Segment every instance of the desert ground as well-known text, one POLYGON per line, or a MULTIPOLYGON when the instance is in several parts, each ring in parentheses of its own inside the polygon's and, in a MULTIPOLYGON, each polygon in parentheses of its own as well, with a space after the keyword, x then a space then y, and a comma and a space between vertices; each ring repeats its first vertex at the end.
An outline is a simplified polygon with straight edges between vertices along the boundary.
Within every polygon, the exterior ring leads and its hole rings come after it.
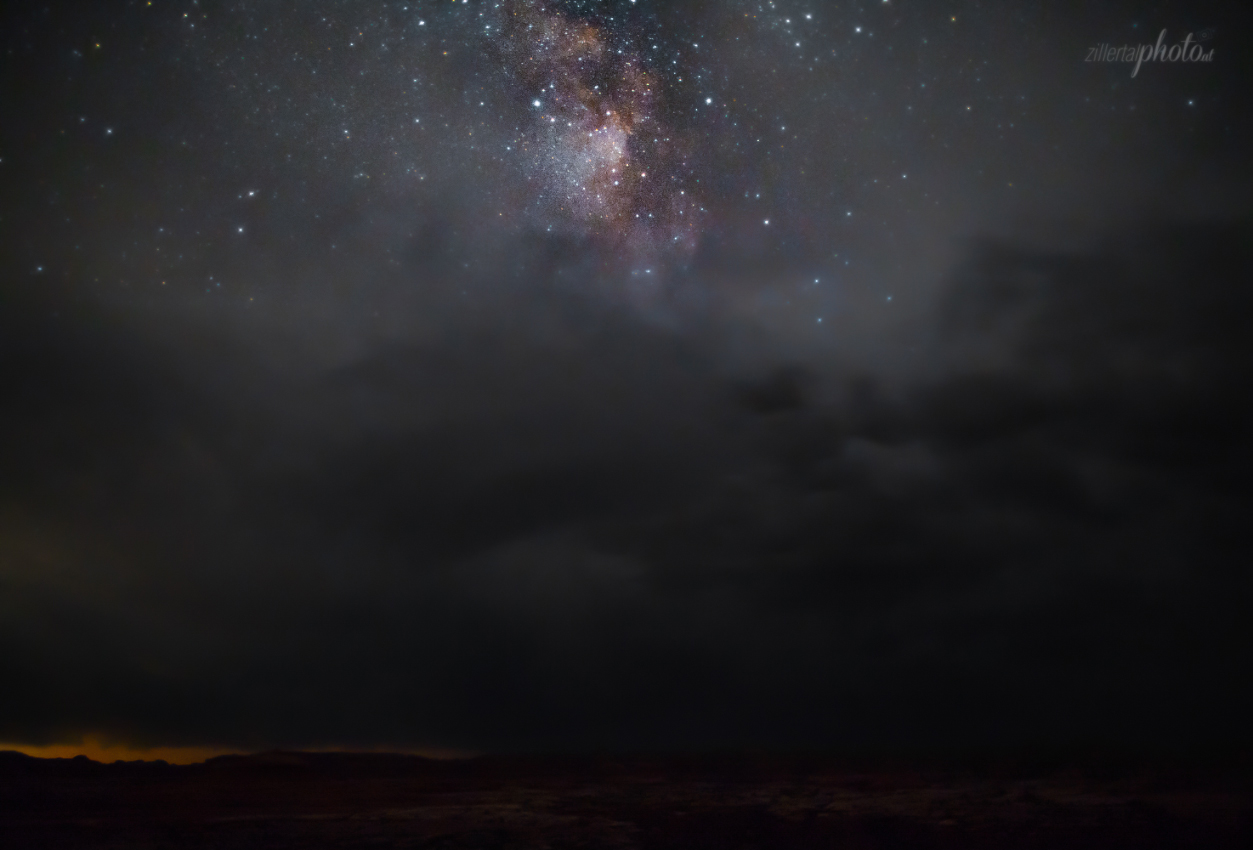
POLYGON ((1246 759, 1213 764, 1108 761, 1079 767, 1017 762, 945 763, 730 756, 691 758, 484 758, 442 761, 402 755, 278 753, 221 757, 187 767, 155 762, 96 763, 86 759, 42 759, 0 752, 0 848, 520 848, 916 848, 1253 848, 1253 788, 1246 759))

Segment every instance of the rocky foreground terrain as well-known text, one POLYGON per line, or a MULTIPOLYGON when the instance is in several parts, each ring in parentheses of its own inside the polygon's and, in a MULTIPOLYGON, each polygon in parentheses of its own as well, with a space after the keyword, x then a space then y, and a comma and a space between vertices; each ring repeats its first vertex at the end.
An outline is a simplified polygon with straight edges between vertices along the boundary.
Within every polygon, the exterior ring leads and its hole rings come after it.
POLYGON ((216 758, 191 767, 152 762, 101 764, 84 759, 40 759, 0 752, 0 848, 476 848, 891 848, 1253 848, 1253 783, 1247 758, 1205 763, 1088 762, 1082 768, 1000 761, 957 765, 770 758, 632 759, 483 758, 444 762, 399 755, 277 753, 216 758))

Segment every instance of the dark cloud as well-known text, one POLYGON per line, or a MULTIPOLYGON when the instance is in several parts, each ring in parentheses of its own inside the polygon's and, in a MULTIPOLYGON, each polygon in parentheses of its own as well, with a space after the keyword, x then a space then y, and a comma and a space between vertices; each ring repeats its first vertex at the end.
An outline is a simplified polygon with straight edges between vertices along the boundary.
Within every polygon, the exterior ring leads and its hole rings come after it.
POLYGON ((759 356, 753 370, 727 367, 718 330, 677 333, 561 295, 546 322, 449 328, 437 338, 383 342, 294 371, 253 342, 166 315, 122 321, 100 302, 12 289, 0 332, 0 528, 0 740, 48 740, 85 731, 150 742, 250 746, 336 744, 486 748, 1008 744, 1107 741, 1160 745, 1249 740, 1249 537, 1252 412, 1248 225, 1215 223, 1142 227, 1086 251, 1051 252, 1000 241, 973 243, 946 283, 936 314, 901 336, 917 364, 903 377, 807 358, 759 356))

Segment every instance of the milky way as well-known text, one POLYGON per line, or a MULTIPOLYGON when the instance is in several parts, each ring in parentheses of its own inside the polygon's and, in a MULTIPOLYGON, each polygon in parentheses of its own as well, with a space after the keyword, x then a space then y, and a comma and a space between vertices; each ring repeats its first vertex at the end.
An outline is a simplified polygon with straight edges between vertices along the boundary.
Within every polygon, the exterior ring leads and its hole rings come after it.
POLYGON ((645 257, 683 256, 696 246, 703 210, 695 194, 688 161, 690 141, 666 122, 666 82, 649 69, 628 34, 566 14, 549 3, 521 0, 501 6, 492 42, 516 97, 530 105, 532 119, 517 141, 524 154, 523 166, 534 192, 532 214, 548 230, 556 229, 603 240, 635 260, 645 257))

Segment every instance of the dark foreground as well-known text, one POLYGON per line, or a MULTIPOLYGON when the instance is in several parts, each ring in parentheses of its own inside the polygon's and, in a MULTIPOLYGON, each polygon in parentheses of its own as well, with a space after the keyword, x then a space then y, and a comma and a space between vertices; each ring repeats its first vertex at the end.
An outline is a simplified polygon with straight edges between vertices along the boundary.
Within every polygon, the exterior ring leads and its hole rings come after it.
POLYGON ((0 752, 0 848, 13 848, 711 848, 1098 848, 1253 848, 1253 794, 1246 762, 1206 767, 1106 761, 1079 769, 997 762, 946 768, 791 759, 612 760, 492 759, 438 762, 403 755, 283 754, 215 759, 184 768, 159 762, 100 764, 86 760, 44 760, 0 752))

